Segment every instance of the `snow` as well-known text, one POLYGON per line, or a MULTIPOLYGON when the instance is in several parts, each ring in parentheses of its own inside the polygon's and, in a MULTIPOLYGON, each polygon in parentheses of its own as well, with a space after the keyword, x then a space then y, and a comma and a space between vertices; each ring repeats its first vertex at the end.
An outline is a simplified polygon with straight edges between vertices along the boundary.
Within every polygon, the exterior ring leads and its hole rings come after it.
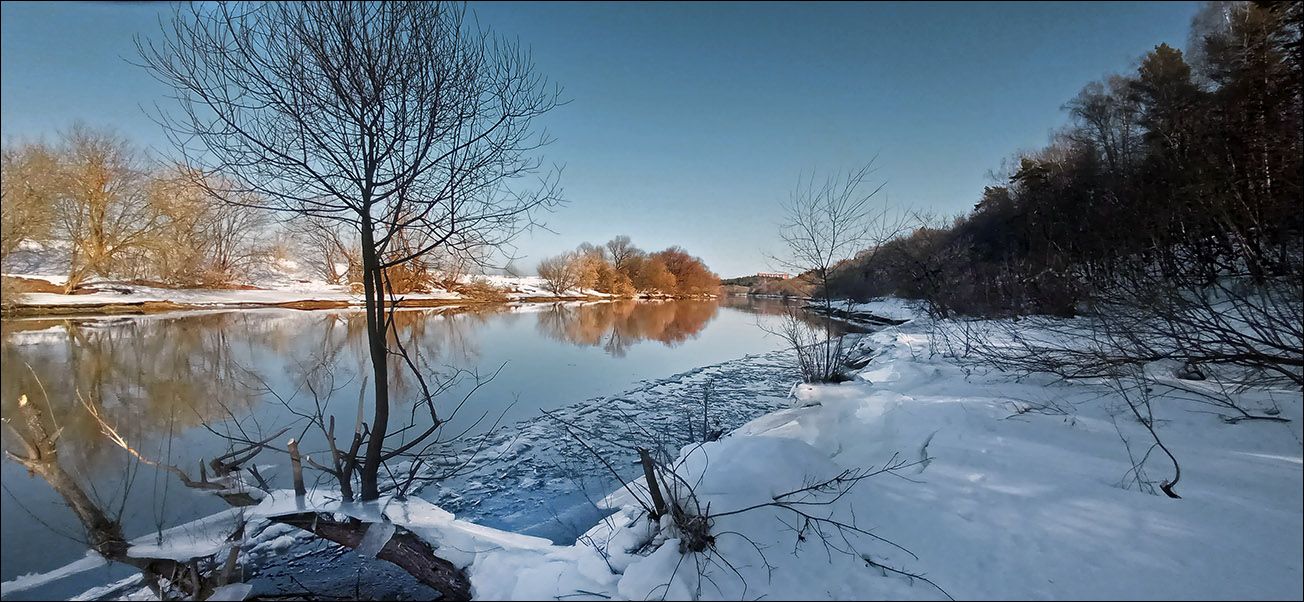
MULTIPOLYGON (((881 466, 895 456, 914 463, 898 475, 880 475, 861 483, 823 512, 850 519, 911 553, 866 536, 850 536, 855 555, 828 550, 813 536, 797 542, 792 512, 769 507, 721 518, 712 525, 716 550, 683 556, 672 533, 652 553, 630 554, 655 531, 624 489, 604 501, 623 508, 580 539, 595 543, 609 556, 601 571, 582 571, 586 556, 554 549, 529 558, 484 556, 471 570, 477 596, 488 598, 552 597, 585 594, 618 598, 940 599, 944 593, 925 582, 878 568, 862 560, 925 576, 955 598, 1150 599, 1300 598, 1302 587, 1301 459, 1299 391, 1246 392, 1244 403, 1279 404, 1290 423, 1243 422, 1233 426, 1175 400, 1160 400, 1160 432, 1184 465, 1179 501, 1122 486, 1129 463, 1118 432, 1135 442, 1145 441, 1143 428, 1126 417, 1099 384, 1057 384, 1031 377, 1018 383, 1001 374, 975 372, 951 358, 929 353, 928 324, 921 320, 867 336, 861 344, 877 351, 856 382, 797 388, 801 406, 766 414, 722 441, 684 449, 676 473, 696 486, 698 502, 716 514, 766 501, 776 492, 859 467, 881 466), (1071 410, 1067 415, 1016 414, 1019 404, 1057 400, 1071 410)), ((1166 475, 1164 464, 1152 460, 1149 471, 1166 475)))
POLYGON ((15 273, 5 272, 4 276, 37 280, 42 280, 54 285, 62 285, 66 283, 68 275, 60 273, 51 274, 35 273, 15 273))
POLYGON ((153 600, 157 599, 148 588, 139 586, 144 581, 140 572, 114 582, 98 587, 89 590, 71 598, 72 602, 95 601, 110 599, 115 600, 153 600))
POLYGON ((896 320, 910 320, 922 314, 923 310, 921 302, 893 297, 887 297, 864 302, 852 303, 848 310, 854 313, 867 313, 876 316, 896 320))
MULTIPOLYGON (((127 290, 131 292, 102 291, 87 294, 67 295, 52 293, 26 293, 21 299, 21 305, 80 305, 133 304, 147 302, 167 302, 189 305, 256 305, 279 304, 303 301, 332 301, 362 304, 361 295, 351 293, 344 287, 336 285, 299 285, 276 289, 262 290, 174 289, 115 283, 101 286, 127 290)), ((403 295, 403 299, 420 300, 454 300, 462 298, 456 293, 441 292, 403 295)))
POLYGON ((594 289, 578 288, 573 288, 566 291, 561 295, 554 293, 547 288, 545 279, 538 276, 483 275, 485 276, 474 276, 470 278, 482 281, 499 288, 507 290, 509 298, 575 296, 603 298, 612 297, 612 295, 594 289))
POLYGON ((460 568, 471 566, 480 555, 498 552, 535 552, 548 549, 552 545, 548 540, 499 530, 456 519, 452 514, 419 498, 411 498, 394 503, 386 510, 386 517, 407 528, 436 546, 436 553, 460 568))
POLYGON ((344 515, 371 524, 356 552, 365 556, 373 556, 380 551, 400 526, 410 529, 434 545, 442 557, 460 567, 469 566, 478 554, 489 550, 508 549, 533 549, 547 546, 551 543, 543 539, 499 530, 456 519, 453 514, 419 498, 398 499, 387 496, 372 502, 344 502, 333 491, 315 490, 297 498, 292 490, 273 490, 256 506, 247 510, 250 517, 268 518, 305 512, 313 512, 344 515))

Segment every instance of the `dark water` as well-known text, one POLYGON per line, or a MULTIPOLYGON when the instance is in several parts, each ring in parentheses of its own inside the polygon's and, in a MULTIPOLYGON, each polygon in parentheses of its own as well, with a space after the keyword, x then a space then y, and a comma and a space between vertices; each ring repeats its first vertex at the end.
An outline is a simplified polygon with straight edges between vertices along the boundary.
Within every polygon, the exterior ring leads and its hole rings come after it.
MULTIPOLYGON (((349 430, 361 396, 369 408, 363 314, 355 311, 236 310, 123 318, 31 319, 3 321, 0 363, 4 417, 16 417, 16 400, 24 393, 45 415, 51 431, 58 430, 59 461, 106 512, 120 520, 128 537, 142 536, 222 510, 227 506, 212 496, 186 489, 171 475, 135 461, 106 439, 89 413, 95 410, 141 453, 197 473, 200 462, 229 450, 229 437, 257 439, 289 426, 307 453, 323 457, 324 442, 307 430, 301 414, 320 406, 349 430)), ((728 298, 724 300, 547 304, 476 310, 440 309, 400 311, 396 320, 399 339, 419 356, 432 384, 446 383, 439 406, 445 414, 486 378, 445 429, 485 438, 537 427, 542 412, 645 386, 655 392, 655 379, 783 347, 780 340, 760 326, 775 324, 782 306, 777 301, 728 298)), ((8 581, 22 574, 52 570, 85 555, 79 522, 45 482, 7 459, 4 463, 0 540, 0 578, 8 581)), ((406 401, 416 396, 416 381, 394 368, 392 424, 429 424, 429 417, 406 401)), ((483 506, 462 491, 456 500, 478 520, 512 528, 513 499, 483 506)), ((668 391, 613 401, 630 411, 685 392, 668 391)), ((15 449, 14 431, 4 429, 5 449, 15 449)), ((287 475, 272 474, 274 484, 284 484, 287 475)), ((283 464, 279 456, 265 462, 283 464)))

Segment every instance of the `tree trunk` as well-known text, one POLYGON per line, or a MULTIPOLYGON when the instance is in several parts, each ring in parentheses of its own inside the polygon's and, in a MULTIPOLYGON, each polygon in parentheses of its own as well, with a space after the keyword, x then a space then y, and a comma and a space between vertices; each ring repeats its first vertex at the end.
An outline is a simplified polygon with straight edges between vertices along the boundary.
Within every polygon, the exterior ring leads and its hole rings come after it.
MULTIPOLYGON (((376 558, 395 564, 424 584, 442 593, 441 600, 471 600, 470 580, 461 569, 447 560, 437 557, 431 545, 407 529, 396 527, 395 533, 377 554, 376 558)), ((275 517, 276 521, 311 532, 318 536, 351 549, 357 549, 371 523, 353 521, 339 522, 327 515, 307 512, 298 514, 275 517)))
POLYGON ((364 219, 362 226, 362 250, 364 291, 367 311, 367 334, 373 374, 374 394, 374 411, 364 461, 359 475, 361 488, 360 497, 362 501, 375 500, 379 498, 378 480, 389 412, 389 401, 388 390, 385 294, 381 259, 377 253, 370 219, 364 219))

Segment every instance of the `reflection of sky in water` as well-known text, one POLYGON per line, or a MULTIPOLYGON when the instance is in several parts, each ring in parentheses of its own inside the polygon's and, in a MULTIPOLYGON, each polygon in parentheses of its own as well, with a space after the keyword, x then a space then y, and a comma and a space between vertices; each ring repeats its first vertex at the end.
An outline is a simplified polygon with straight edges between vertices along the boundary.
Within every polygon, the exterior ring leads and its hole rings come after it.
MULTIPOLYGON (((312 408, 314 396, 303 386, 305 373, 326 359, 334 368, 333 381, 319 377, 313 381, 343 433, 352 427, 366 361, 362 314, 356 311, 248 310, 111 319, 10 321, 4 323, 2 406, 8 417, 20 392, 43 402, 32 375, 38 374, 63 429, 61 455, 66 466, 89 480, 105 508, 122 508, 125 531, 132 537, 223 509, 223 502, 183 487, 173 477, 127 462, 124 453, 105 444, 77 400, 77 392, 96 403, 125 436, 145 452, 196 471, 200 460, 222 454, 226 443, 200 425, 257 439, 292 424, 297 438, 305 423, 286 408, 312 408), (286 403, 259 390, 265 385, 286 403)), ((781 347, 781 340, 758 327, 758 321, 773 321, 778 302, 736 299, 722 301, 627 302, 522 306, 513 311, 445 312, 427 309, 400 312, 396 326, 406 346, 420 351, 430 371, 445 371, 453 367, 489 374, 504 365, 499 376, 476 392, 450 427, 484 429, 497 419, 504 425, 539 417, 539 412, 626 389, 640 381, 781 347)), ((78 526, 47 485, 32 478, 10 461, 3 466, 3 579, 60 566, 83 555, 78 526), (42 554, 24 553, 39 540, 42 554)), ((390 430, 406 423, 411 411, 411 379, 397 376, 390 430)), ((442 411, 469 392, 473 380, 466 378, 443 395, 442 411)), ((302 439, 305 451, 320 454, 325 443, 311 431, 302 439)))

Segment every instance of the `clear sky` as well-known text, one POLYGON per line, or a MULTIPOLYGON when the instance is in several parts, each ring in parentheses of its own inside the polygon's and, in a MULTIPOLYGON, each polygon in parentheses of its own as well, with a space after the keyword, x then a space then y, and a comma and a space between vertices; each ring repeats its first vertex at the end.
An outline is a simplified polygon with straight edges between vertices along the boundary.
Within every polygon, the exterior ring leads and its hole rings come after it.
MULTIPOLYGON (((1044 144, 1050 131, 1066 120, 1060 107, 1091 79, 1133 69, 1139 56, 1162 41, 1183 48, 1197 2, 1118 3, 609 4, 472 3, 481 23, 531 46, 539 71, 563 86, 569 102, 545 119, 556 142, 546 150, 546 159, 565 166, 563 182, 569 203, 547 219, 551 229, 519 240, 525 266, 584 241, 600 242, 622 232, 649 251, 680 243, 726 278, 770 269, 767 255, 781 251, 777 237, 778 207, 803 171, 845 169, 879 155, 878 174, 892 203, 951 215, 969 210, 1004 157, 1044 144)), ((144 146, 165 149, 162 133, 140 108, 165 99, 166 90, 128 60, 135 58, 132 35, 156 33, 167 4, 5 3, 0 11, 0 132, 6 137, 47 137, 76 119, 111 126, 144 146)))

